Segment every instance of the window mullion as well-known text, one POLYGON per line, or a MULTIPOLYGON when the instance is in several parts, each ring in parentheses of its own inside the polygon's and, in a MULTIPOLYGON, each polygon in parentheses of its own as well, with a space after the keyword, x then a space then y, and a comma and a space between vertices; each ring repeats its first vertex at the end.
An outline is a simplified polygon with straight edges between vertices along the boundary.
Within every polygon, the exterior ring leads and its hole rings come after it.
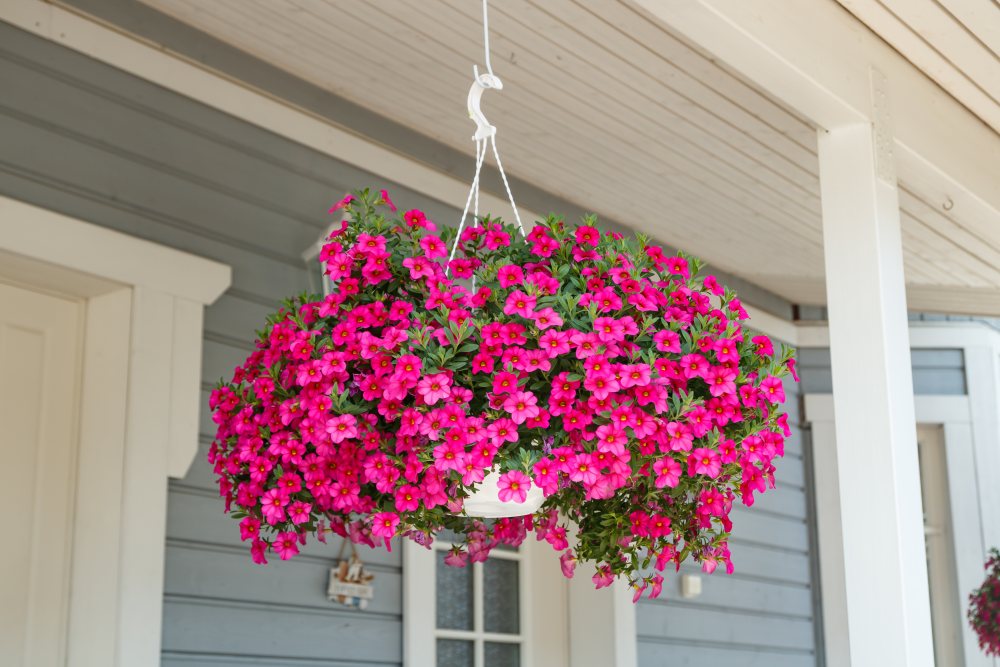
POLYGON ((485 650, 484 646, 483 633, 485 629, 484 624, 484 607, 485 593, 483 589, 484 582, 483 569, 483 563, 475 563, 473 573, 474 629, 476 636, 474 647, 475 661, 474 660, 475 667, 484 667, 485 663, 485 650))

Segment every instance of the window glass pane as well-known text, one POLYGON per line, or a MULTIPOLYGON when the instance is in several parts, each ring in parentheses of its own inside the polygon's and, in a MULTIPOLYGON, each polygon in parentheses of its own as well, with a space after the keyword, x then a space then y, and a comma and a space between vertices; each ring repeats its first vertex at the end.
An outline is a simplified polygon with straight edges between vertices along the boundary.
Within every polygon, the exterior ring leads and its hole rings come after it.
POLYGON ((436 624, 439 629, 473 630, 473 584, 472 567, 468 565, 463 568, 448 566, 444 562, 447 551, 439 551, 435 553, 436 561, 436 624))
MULTIPOLYGON (((437 533, 436 540, 441 543, 457 544, 462 542, 462 537, 448 528, 437 533)), ((518 547, 515 547, 503 544, 497 544, 495 548, 506 551, 519 551, 518 547)), ((489 526, 493 523, 493 519, 487 519, 483 522, 489 526)))
POLYGON ((492 642, 485 642, 484 649, 485 667, 520 667, 520 644, 492 642))
POLYGON ((519 633, 519 561, 497 558, 490 558, 483 565, 484 624, 487 632, 515 634, 519 633))
MULTIPOLYGON (((437 639, 437 667, 474 667, 474 654, 472 641, 445 639, 437 639)), ((508 663, 497 663, 498 665, 508 663)))

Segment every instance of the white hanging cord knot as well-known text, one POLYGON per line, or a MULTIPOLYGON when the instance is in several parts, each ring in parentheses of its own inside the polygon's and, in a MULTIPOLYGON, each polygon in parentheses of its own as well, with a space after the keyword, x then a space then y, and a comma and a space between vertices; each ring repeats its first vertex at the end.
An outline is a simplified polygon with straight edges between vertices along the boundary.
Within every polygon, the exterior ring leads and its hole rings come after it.
MULTIPOLYGON (((449 264, 455 257, 468 216, 470 205, 475 202, 473 213, 473 225, 478 226, 480 174, 489 142, 519 229, 523 238, 527 236, 513 197, 507 177, 502 165, 496 143, 496 127, 489 123, 481 108, 482 94, 488 89, 502 90, 503 86, 502 81, 494 75, 491 64, 488 22, 488 0, 483 0, 483 18, 485 61, 487 72, 480 74, 477 66, 473 65, 474 79, 467 98, 467 107, 470 118, 476 123, 477 129, 472 139, 476 142, 476 170, 451 252, 449 258, 449 264)), ((450 267, 445 273, 450 276, 450 267)))

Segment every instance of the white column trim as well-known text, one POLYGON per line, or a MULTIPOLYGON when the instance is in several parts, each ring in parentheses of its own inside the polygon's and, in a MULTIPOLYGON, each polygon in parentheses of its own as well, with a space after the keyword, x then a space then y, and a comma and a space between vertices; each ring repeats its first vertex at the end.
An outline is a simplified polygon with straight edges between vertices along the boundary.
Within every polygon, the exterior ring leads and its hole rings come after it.
MULTIPOLYGON (((850 125, 819 132, 820 181, 830 329, 842 543, 850 659, 853 664, 890 664, 897 660, 914 667, 933 665, 931 623, 917 452, 899 208, 887 112, 876 113, 876 122, 850 125), (891 562, 893 567, 882 567, 880 561, 891 562)), ((884 106, 885 81, 878 71, 870 71, 873 106, 884 106)))
POLYGON ((230 267, 0 196, 0 279, 78 298, 86 304, 83 376, 69 612, 67 665, 73 666, 150 667, 159 666, 163 585, 164 548, 168 475, 183 476, 197 450, 201 363, 202 311, 230 285, 230 267))

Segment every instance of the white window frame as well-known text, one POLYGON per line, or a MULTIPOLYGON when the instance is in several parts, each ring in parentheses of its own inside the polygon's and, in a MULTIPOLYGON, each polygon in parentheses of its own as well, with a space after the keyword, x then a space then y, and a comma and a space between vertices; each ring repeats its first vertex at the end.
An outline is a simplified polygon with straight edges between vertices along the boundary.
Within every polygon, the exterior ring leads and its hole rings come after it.
POLYGON ((484 629, 483 588, 484 583, 483 564, 472 564, 474 585, 474 622, 472 631, 439 629, 436 624, 436 558, 451 547, 451 542, 437 539, 430 550, 405 540, 403 547, 404 606, 404 665, 436 665, 436 639, 453 639, 474 641, 476 665, 482 665, 484 642, 489 641, 521 644, 521 667, 544 667, 567 664, 563 642, 537 642, 536 637, 565 636, 566 628, 565 617, 567 586, 559 580, 558 561, 553 552, 549 554, 556 570, 543 576, 538 563, 543 547, 552 552, 547 543, 539 544, 531 533, 517 551, 494 549, 489 557, 519 562, 519 634, 488 633, 484 629))
POLYGON ((231 273, 228 266, 0 196, 0 280, 80 300, 85 308, 82 379, 77 442, 76 478, 67 619, 67 666, 154 667, 160 665, 160 651, 168 476, 183 477, 197 452, 200 402, 203 306, 214 301, 230 285, 231 273))

